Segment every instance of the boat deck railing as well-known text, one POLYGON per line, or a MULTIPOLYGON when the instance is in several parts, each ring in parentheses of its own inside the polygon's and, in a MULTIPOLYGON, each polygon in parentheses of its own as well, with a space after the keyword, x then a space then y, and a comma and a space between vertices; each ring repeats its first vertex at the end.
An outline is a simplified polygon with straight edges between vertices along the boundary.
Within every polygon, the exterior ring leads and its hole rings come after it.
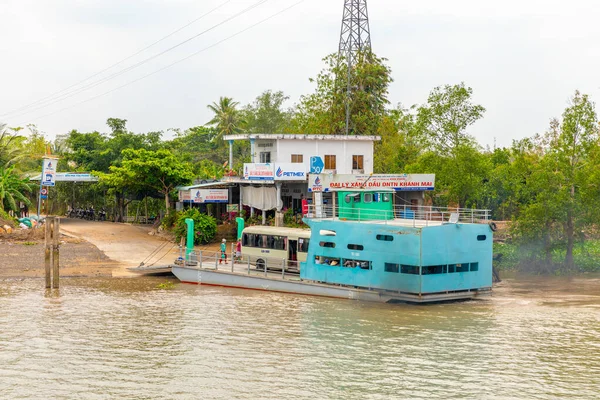
POLYGON ((300 271, 300 261, 290 260, 273 257, 255 256, 243 255, 237 258, 234 252, 227 253, 227 259, 223 258, 220 251, 210 251, 196 250, 186 256, 181 255, 176 264, 205 269, 212 269, 220 271, 236 273, 245 273, 249 275, 277 276, 283 279, 298 279, 300 271))
POLYGON ((354 208, 333 206, 334 205, 309 205, 307 218, 314 219, 346 220, 348 221, 378 223, 418 227, 440 225, 446 223, 488 223, 491 219, 491 211, 484 209, 474 209, 427 206, 403 205, 396 205, 390 210, 376 210, 358 207, 354 208))

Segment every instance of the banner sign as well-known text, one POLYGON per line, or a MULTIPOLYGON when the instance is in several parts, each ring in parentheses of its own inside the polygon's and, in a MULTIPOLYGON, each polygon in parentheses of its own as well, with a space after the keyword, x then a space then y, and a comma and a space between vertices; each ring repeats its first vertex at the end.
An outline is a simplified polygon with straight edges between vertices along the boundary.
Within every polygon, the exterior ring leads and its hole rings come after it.
POLYGON ((274 171, 273 164, 269 163, 244 163, 244 179, 249 180, 274 180, 274 171))
POLYGON ((363 175, 341 174, 320 174, 316 175, 310 174, 309 181, 308 192, 328 192, 333 189, 349 189, 356 188, 377 189, 381 188, 392 189, 398 191, 430 191, 434 190, 435 180, 435 174, 383 174, 363 175))
POLYGON ((228 189, 190 189, 190 195, 192 202, 197 204, 204 203, 228 203, 229 199, 228 194, 228 189))
POLYGON ((56 176, 56 168, 58 161, 58 159, 51 158, 53 159, 43 158, 42 180, 41 185, 44 186, 55 186, 56 176))
POLYGON ((275 163, 275 174, 274 178, 277 182, 279 180, 292 181, 306 181, 307 175, 305 167, 303 163, 275 163))
POLYGON ((192 198, 192 195, 190 190, 179 190, 178 193, 179 201, 182 202, 190 202, 192 198))
POLYGON ((227 212, 239 212, 239 205, 237 204, 228 204, 227 207, 227 212))
MULTIPOLYGON (((54 173, 54 182, 97 182, 99 178, 88 173, 66 172, 68 173, 54 173)), ((43 178, 39 175, 34 177, 30 178, 31 181, 39 181, 43 178)))

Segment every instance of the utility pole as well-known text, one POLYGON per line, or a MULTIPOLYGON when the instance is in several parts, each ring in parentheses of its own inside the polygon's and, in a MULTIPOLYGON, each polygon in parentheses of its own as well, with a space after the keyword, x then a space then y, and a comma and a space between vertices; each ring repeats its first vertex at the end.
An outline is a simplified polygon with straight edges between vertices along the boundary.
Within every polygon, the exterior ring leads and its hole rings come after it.
POLYGON ((350 112, 351 90, 353 68, 356 64, 359 53, 367 49, 371 49, 371 42, 367 6, 367 0, 345 0, 341 29, 339 47, 338 60, 345 58, 347 66, 346 127, 346 135, 349 135, 350 125, 350 112))

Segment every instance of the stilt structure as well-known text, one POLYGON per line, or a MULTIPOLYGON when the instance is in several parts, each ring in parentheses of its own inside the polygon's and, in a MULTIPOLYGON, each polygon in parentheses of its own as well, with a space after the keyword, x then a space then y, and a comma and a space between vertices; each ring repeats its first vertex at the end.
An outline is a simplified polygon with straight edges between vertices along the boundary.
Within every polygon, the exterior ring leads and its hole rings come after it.
POLYGON ((59 218, 55 217, 47 217, 45 223, 45 288, 59 288, 59 270, 60 266, 59 259, 59 247, 60 227, 59 218))
POLYGON ((345 0, 344 7, 339 46, 339 55, 340 59, 345 58, 347 65, 347 87, 346 110, 346 135, 348 135, 350 130, 350 111, 352 74, 354 65, 356 65, 358 53, 366 49, 371 49, 371 41, 366 0, 345 0))

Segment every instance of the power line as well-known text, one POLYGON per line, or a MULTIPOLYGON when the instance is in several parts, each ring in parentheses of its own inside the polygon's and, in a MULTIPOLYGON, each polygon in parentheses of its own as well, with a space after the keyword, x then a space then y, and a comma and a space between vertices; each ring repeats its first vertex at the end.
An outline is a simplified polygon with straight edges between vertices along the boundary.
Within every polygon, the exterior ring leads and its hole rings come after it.
POLYGON ((175 49, 195 39, 240 16, 269 1, 270 0, 261 0, 228 18, 193 36, 163 51, 108 76, 95 81, 57 97, 56 99, 49 100, 44 104, 26 111, 17 114, 13 117, 20 117, 37 110, 45 108, 51 105, 69 98, 88 90, 130 71, 137 68, 142 65, 175 49))
POLYGON ((306 0, 301 0, 288 7, 242 30, 196 52, 190 55, 141 77, 101 94, 55 111, 32 119, 33 120, 37 120, 59 113, 104 96, 114 92, 139 81, 163 71, 179 63, 187 60, 222 43, 242 34, 267 21, 289 10, 305 1, 306 0))
POLYGON ((111 65, 96 73, 65 88, 53 93, 34 102, 0 115, 4 117, 4 116, 12 114, 38 104, 46 100, 54 97, 95 77, 132 58, 179 32, 189 26, 200 20, 221 8, 233 0, 227 0, 204 14, 181 27, 151 44, 145 47, 133 54, 111 65))

